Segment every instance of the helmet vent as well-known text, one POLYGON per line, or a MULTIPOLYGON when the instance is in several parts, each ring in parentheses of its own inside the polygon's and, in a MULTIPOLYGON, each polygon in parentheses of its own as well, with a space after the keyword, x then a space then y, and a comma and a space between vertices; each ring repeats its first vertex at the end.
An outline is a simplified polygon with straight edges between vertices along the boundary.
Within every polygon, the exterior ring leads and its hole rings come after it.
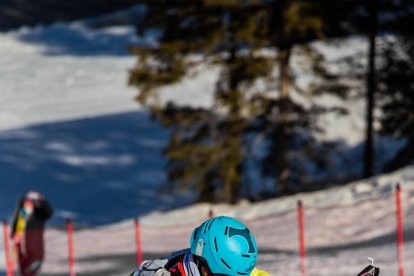
POLYGON ((204 227, 203 232, 205 234, 208 228, 209 230, 211 225, 211 224, 214 219, 210 219, 204 227))
POLYGON ((210 230, 210 228, 214 220, 215 219, 212 219, 208 226, 208 230, 210 230))
POLYGON ((225 229, 225 231, 224 235, 227 235, 228 231, 228 225, 225 229))
POLYGON ((203 234, 205 234, 207 229, 207 224, 205 224, 203 230, 203 234))
POLYGON ((220 259, 223 264, 229 269, 231 270, 231 268, 222 258, 220 259))
POLYGON ((198 230, 198 228, 196 228, 194 232, 193 239, 194 242, 196 239, 197 234, 198 230))
POLYGON ((238 275, 247 275, 247 273, 237 272, 238 275))
POLYGON ((214 239, 214 243, 216 252, 218 252, 217 241, 216 240, 216 236, 214 239))
POLYGON ((250 255, 243 254, 242 257, 250 258, 250 255))

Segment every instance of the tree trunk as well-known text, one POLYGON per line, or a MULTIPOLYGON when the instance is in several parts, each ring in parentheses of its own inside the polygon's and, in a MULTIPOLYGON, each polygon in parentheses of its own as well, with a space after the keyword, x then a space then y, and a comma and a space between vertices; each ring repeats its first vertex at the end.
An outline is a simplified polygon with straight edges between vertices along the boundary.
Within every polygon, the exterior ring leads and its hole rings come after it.
POLYGON ((280 68, 279 91, 280 92, 279 99, 280 104, 279 107, 278 123, 277 144, 278 167, 277 174, 277 185, 276 190, 279 195, 286 194, 288 191, 289 180, 291 173, 289 162, 289 131, 290 126, 289 95, 290 80, 289 73, 289 64, 292 47, 288 47, 280 50, 279 55, 280 68))
POLYGON ((365 178, 371 177, 373 174, 374 146, 373 135, 373 112, 375 104, 374 102, 375 88, 375 68, 376 46, 375 48, 376 41, 376 37, 378 25, 378 0, 371 0, 371 28, 369 38, 369 66, 367 78, 367 92, 366 99, 367 103, 366 108, 366 140, 364 152, 364 169, 363 174, 365 178))
POLYGON ((214 183, 215 175, 214 177, 213 173, 208 173, 206 177, 204 184, 201 189, 199 194, 198 201, 199 202, 214 202, 215 198, 215 190, 214 183))
POLYGON ((241 185, 242 177, 241 178, 242 172, 242 165, 239 163, 236 168, 236 172, 238 175, 239 176, 237 180, 234 180, 231 184, 230 182, 231 187, 231 191, 230 204, 237 204, 240 198, 241 185))
MULTIPOLYGON (((242 182, 243 177, 242 176, 243 173, 241 160, 243 160, 242 153, 241 142, 239 148, 229 149, 237 152, 231 152, 230 155, 237 155, 240 161, 232 168, 237 176, 235 180, 232 178, 228 184, 230 189, 230 198, 229 200, 231 204, 235 204, 239 201, 242 182)), ((229 40, 229 59, 228 57, 227 62, 229 77, 228 84, 230 93, 234 93, 238 88, 240 81, 239 77, 232 67, 236 64, 237 54, 237 45, 234 39, 233 35, 236 30, 229 28, 229 32, 231 33, 229 40)), ((234 136, 242 140, 244 133, 239 127, 240 115, 241 112, 239 103, 238 102, 234 103, 230 103, 230 107, 228 116, 231 123, 231 127, 226 131, 229 131, 230 139, 234 136)), ((230 14, 230 20, 234 16, 231 12, 230 14)))

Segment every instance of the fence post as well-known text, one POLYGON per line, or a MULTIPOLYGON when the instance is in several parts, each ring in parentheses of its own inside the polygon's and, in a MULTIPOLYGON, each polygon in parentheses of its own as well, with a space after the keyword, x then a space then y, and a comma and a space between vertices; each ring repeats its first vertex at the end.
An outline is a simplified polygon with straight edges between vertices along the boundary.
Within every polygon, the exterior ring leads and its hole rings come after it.
POLYGON ((401 198, 401 189, 399 184, 397 184, 396 187, 396 206, 397 238, 397 252, 399 276, 404 276, 404 267, 403 248, 404 243, 403 234, 403 214, 401 198))
POLYGON ((208 218, 213 218, 214 215, 213 212, 212 208, 210 207, 208 214, 208 218))
POLYGON ((76 275, 75 270, 74 248, 73 245, 73 224, 71 219, 67 219, 67 225, 68 243, 68 250, 69 264, 69 268, 70 276, 74 276, 76 275))
POLYGON ((299 243, 300 262, 300 266, 301 276, 306 276, 306 256, 305 243, 304 230, 305 232, 304 225, 304 221, 303 208, 302 201, 298 199, 297 206, 298 223, 299 243))
POLYGON ((140 266, 143 261, 143 255, 142 250, 141 237, 139 219, 137 218, 136 217, 134 221, 135 229, 135 236, 137 255, 137 265, 140 266))
POLYGON ((7 276, 13 276, 14 271, 11 258, 10 257, 9 238, 8 227, 8 223, 6 219, 4 219, 3 222, 3 232, 4 240, 5 252, 6 266, 7 276))

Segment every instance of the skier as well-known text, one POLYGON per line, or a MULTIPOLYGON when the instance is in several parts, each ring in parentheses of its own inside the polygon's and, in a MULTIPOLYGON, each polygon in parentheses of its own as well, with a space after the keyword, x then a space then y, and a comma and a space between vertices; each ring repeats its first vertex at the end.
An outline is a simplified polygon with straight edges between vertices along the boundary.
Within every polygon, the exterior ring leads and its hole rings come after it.
MULTIPOLYGON (((168 256, 153 260, 145 261, 129 276, 180 276, 184 275, 189 276, 238 276, 242 275, 259 276, 271 276, 266 272, 255 268, 258 255, 258 249, 254 237, 245 225, 239 221, 233 218, 221 216, 207 220, 198 227, 194 229, 190 239, 190 248, 181 250, 173 253, 168 256)), ((379 268, 374 265, 374 260, 370 257, 371 264, 358 274, 358 276, 379 276, 379 268)))
POLYGON ((258 249, 254 237, 246 226, 239 221, 231 217, 219 216, 208 220, 203 223, 193 231, 190 240, 190 248, 181 250, 173 253, 169 256, 154 260, 145 261, 129 276, 173 276, 178 275, 197 276, 220 275, 238 276, 242 275, 263 276, 271 276, 267 272, 259 270, 255 268, 258 255, 258 249))
POLYGON ((368 258, 371 262, 371 265, 369 265, 356 276, 378 276, 380 272, 380 269, 378 267, 374 266, 374 259, 370 257, 368 258))
POLYGON ((17 258, 18 256, 19 268, 22 276, 34 276, 39 270, 42 264, 44 255, 44 247, 43 234, 45 221, 51 217, 53 211, 52 208, 43 195, 34 191, 28 191, 20 199, 13 218, 11 234, 15 247, 17 258))

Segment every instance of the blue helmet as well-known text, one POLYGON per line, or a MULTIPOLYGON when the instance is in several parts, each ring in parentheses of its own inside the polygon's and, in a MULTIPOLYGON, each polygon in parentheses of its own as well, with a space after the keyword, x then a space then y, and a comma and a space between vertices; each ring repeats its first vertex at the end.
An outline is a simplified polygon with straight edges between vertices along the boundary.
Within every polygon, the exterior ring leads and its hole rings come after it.
POLYGON ((207 263, 212 273, 217 274, 223 274, 232 276, 249 275, 254 268, 256 264, 258 253, 258 249, 254 237, 246 226, 239 221, 230 217, 220 216, 208 220, 203 223, 192 232, 190 243, 191 253, 204 259, 207 263))

